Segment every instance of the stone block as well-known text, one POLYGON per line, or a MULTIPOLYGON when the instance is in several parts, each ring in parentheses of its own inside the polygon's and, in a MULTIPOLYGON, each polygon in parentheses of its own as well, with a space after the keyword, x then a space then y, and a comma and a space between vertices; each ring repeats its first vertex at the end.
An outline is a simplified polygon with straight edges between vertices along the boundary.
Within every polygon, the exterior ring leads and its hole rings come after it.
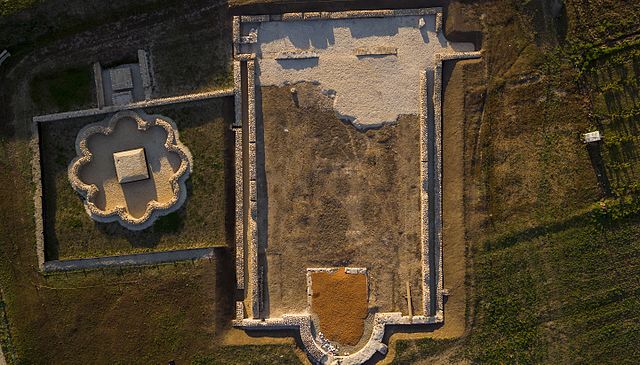
POLYGON ((121 68, 116 68, 109 70, 110 77, 112 88, 115 92, 116 91, 124 90, 133 88, 133 85, 131 69, 128 67, 119 67, 121 68))
POLYGON ((149 175, 144 148, 135 149, 113 153, 113 155, 116 172, 119 184, 138 181, 148 179, 149 175))

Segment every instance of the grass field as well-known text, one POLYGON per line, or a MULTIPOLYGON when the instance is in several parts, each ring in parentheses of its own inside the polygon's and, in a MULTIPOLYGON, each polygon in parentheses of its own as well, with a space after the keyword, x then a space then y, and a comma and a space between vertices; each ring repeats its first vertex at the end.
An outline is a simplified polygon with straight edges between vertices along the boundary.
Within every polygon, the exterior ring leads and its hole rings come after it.
POLYGON ((615 130, 624 135, 637 135, 632 122, 616 123, 601 117, 621 109, 626 116, 636 101, 634 86, 636 55, 624 46, 638 29, 633 20, 640 8, 626 1, 568 1, 555 17, 545 1, 520 2, 494 1, 478 5, 467 5, 466 13, 484 12, 484 58, 488 69, 483 124, 475 130, 473 125, 466 131, 469 142, 479 141, 469 164, 468 182, 472 187, 467 199, 478 194, 486 199, 479 204, 468 201, 468 236, 471 242, 469 275, 474 299, 469 305, 468 334, 459 341, 426 340, 398 342, 398 359, 408 358, 412 361, 431 355, 436 348, 439 352, 454 351, 456 362, 465 359, 484 364, 604 364, 633 364, 640 356, 637 344, 640 339, 640 264, 639 246, 640 222, 634 209, 602 211, 596 203, 601 197, 586 147, 580 143, 580 134, 597 127, 605 130, 604 161, 617 195, 630 192, 636 180, 632 172, 613 171, 619 162, 629 162, 625 167, 633 170, 632 146, 621 146, 636 137, 612 138, 607 142, 607 130, 615 130), (616 144, 620 150, 612 153, 608 144, 616 144))
POLYGON ((190 150, 194 158, 193 172, 187 182, 187 203, 175 213, 157 220, 151 228, 138 232, 130 231, 115 223, 99 223, 92 220, 86 213, 81 199, 68 182, 67 167, 75 155, 75 140, 77 133, 82 127, 97 118, 89 118, 40 124, 42 150, 45 205, 45 242, 48 259, 63 259, 111 255, 136 252, 218 246, 226 246, 225 218, 226 204, 225 184, 229 184, 227 172, 230 168, 232 149, 228 129, 229 117, 233 111, 229 100, 214 100, 197 105, 162 108, 146 111, 150 113, 158 113, 173 119, 177 124, 181 140, 190 150))
POLYGON ((177 23, 171 33, 153 43, 150 49, 154 64, 154 76, 159 97, 170 96, 209 91, 216 88, 231 87, 233 83, 231 65, 231 20, 224 7, 207 11, 207 16, 198 17, 196 21, 177 23))
MULTIPOLYGON (((547 1, 490 0, 481 2, 461 1, 462 13, 477 22, 482 14, 485 74, 467 74, 467 101, 481 100, 482 110, 470 110, 465 136, 468 148, 465 157, 469 281, 472 300, 468 304, 468 334, 459 340, 398 341, 396 364, 443 360, 489 364, 635 364, 640 356, 636 345, 640 342, 640 246, 640 223, 637 206, 636 138, 637 50, 635 43, 640 3, 620 0, 565 1, 558 11, 547 1), (594 127, 602 128, 606 137, 601 154, 615 194, 606 202, 607 210, 592 207, 601 197, 586 148, 580 141, 580 134, 594 127)), ((219 265, 219 261, 165 266, 128 271, 80 273, 44 277, 37 273, 34 247, 28 137, 22 128, 1 128, 0 147, 0 196, 0 279, 11 332, 10 342, 0 327, 3 349, 13 349, 21 364, 72 363, 164 363, 174 358, 179 364, 284 363, 297 362, 292 346, 267 348, 246 347, 220 348, 215 343, 232 314, 231 303, 226 303, 230 268, 219 265)), ((45 42, 47 22, 36 17, 12 29, 18 35, 6 38, 45 42), (40 36, 28 38, 30 26, 40 36)), ((71 31, 53 20, 57 36, 71 31)), ((167 230, 180 224, 171 217, 166 224, 167 230)), ((15 120, 15 126, 28 125, 28 120, 15 120)))
POLYGON ((0 16, 7 16, 20 11, 28 8, 38 1, 36 0, 5 0, 0 3, 0 16))
POLYGON ((93 101, 94 87, 93 76, 90 67, 69 68, 60 72, 40 74, 34 77, 31 81, 30 85, 31 97, 38 110, 44 113, 65 111, 90 107, 93 101))
POLYGON ((43 276, 36 271, 37 263, 34 246, 30 174, 28 145, 23 136, 3 136, 0 143, 2 157, 1 168, 9 173, 0 175, 0 194, 3 198, 0 214, 0 283, 11 331, 10 342, 1 329, 3 350, 12 349, 17 361, 12 364, 132 364, 167 363, 171 358, 184 365, 191 362, 214 363, 225 354, 232 355, 237 363, 276 363, 283 358, 293 361, 295 355, 291 346, 274 346, 265 351, 258 347, 234 348, 227 350, 218 346, 216 340, 225 330, 233 313, 231 300, 232 269, 226 266, 228 251, 224 249, 211 261, 122 270, 109 270, 43 276))

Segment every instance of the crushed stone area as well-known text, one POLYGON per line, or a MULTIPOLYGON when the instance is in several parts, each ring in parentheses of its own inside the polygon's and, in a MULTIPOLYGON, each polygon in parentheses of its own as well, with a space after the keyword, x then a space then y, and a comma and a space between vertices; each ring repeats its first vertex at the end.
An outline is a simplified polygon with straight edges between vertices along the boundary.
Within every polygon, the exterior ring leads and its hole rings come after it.
POLYGON ((449 43, 441 32, 435 33, 436 15, 404 16, 380 18, 293 21, 281 22, 246 23, 242 25, 242 34, 250 34, 252 29, 257 30, 257 42, 246 52, 255 52, 258 60, 257 81, 258 85, 280 85, 302 81, 315 81, 321 84, 325 93, 331 97, 336 111, 342 118, 350 120, 358 127, 366 128, 396 121, 399 116, 406 114, 419 114, 419 79, 420 71, 434 68, 436 55, 457 52, 474 51, 473 43, 449 43))

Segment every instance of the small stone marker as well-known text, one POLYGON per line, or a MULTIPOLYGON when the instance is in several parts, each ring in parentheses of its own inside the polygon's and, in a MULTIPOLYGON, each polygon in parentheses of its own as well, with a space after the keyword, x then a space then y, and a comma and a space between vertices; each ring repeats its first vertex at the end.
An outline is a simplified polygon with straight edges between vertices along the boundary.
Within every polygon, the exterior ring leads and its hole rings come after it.
POLYGON ((130 67, 122 67, 120 68, 110 69, 110 76, 112 87, 114 91, 124 90, 133 88, 132 75, 130 67))
POLYGON ((409 317, 413 317, 412 296, 411 298, 411 287, 409 282, 407 280, 406 285, 407 297, 408 311, 409 317))
POLYGON ((144 148, 136 149, 118 152, 113 154, 117 177, 120 184, 148 179, 149 175, 144 148))
POLYGON ((125 91, 121 92, 114 92, 112 95, 112 104, 115 105, 125 105, 129 104, 133 102, 133 95, 131 91, 125 91))
POLYGON ((371 47, 361 47, 354 49, 354 53, 357 57, 370 56, 376 56, 397 55, 397 48, 390 46, 375 46, 371 47))
POLYGON ((276 60, 286 60, 307 59, 312 59, 319 58, 318 53, 312 51, 300 50, 296 49, 296 50, 285 51, 283 52, 279 52, 275 57, 276 60))
POLYGON ((593 131, 595 132, 591 132, 583 134, 583 139, 585 144, 586 143, 597 142, 601 140, 601 136, 599 131, 593 131))
POLYGON ((0 65, 11 55, 5 48, 0 54, 0 65))

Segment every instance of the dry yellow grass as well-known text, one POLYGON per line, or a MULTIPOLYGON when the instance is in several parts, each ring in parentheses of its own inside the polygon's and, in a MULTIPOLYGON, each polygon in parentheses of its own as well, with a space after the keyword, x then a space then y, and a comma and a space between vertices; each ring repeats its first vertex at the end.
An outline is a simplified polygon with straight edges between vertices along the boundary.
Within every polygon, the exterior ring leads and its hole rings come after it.
POLYGON ((312 299, 312 311, 319 316, 320 329, 328 339, 346 345, 356 345, 362 336, 364 329, 364 321, 367 316, 368 299, 367 286, 367 279, 365 274, 347 274, 343 267, 332 273, 324 272, 316 272, 311 274, 313 294, 312 299))

